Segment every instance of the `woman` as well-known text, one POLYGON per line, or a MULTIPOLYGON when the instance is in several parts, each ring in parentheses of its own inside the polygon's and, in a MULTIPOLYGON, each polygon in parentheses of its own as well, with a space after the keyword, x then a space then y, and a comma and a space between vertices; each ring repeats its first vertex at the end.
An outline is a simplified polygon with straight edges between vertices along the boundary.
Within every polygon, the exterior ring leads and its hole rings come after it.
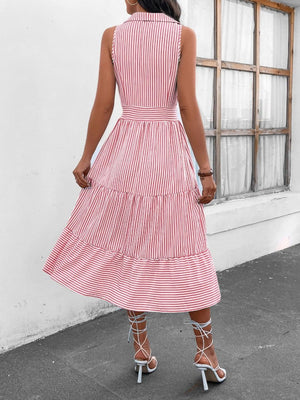
POLYGON ((158 364, 156 357, 152 356, 146 328, 146 312, 189 312, 198 348, 193 364, 201 371, 204 389, 207 390, 207 381, 223 382, 226 377, 226 370, 219 367, 212 340, 210 310, 221 298, 219 286, 211 255, 207 247, 203 203, 208 203, 213 199, 216 188, 209 162, 203 127, 195 93, 196 36, 193 30, 180 24, 179 20, 181 9, 176 0, 126 0, 127 12, 131 16, 121 24, 105 30, 102 36, 98 86, 89 122, 86 141, 82 157, 73 172, 77 183, 82 189, 67 225, 48 258, 43 270, 58 282, 82 295, 98 297, 127 310, 134 340, 135 356, 135 367, 140 384, 143 374, 155 371, 158 364), (108 123, 113 110, 116 82, 119 90, 123 111, 91 167, 91 158, 108 123), (187 135, 196 158, 202 183, 202 195, 199 190, 188 144, 187 135), (176 116, 177 99, 179 104, 183 125, 176 116))

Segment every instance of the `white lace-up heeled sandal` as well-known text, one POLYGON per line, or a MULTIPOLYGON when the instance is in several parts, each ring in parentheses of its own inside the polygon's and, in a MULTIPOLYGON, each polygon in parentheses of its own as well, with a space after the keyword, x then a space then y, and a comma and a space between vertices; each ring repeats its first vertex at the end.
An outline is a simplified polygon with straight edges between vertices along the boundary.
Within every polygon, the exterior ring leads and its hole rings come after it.
POLYGON ((197 348, 198 350, 196 354, 200 354, 199 361, 201 357, 204 354, 210 365, 206 364, 202 364, 194 362, 193 364, 201 371, 203 386, 203 388, 206 392, 208 389, 207 381, 215 382, 219 382, 219 383, 223 382, 226 378, 226 370, 218 365, 214 368, 208 356, 203 352, 207 349, 213 344, 213 337, 210 344, 204 349, 204 335, 207 339, 209 334, 212 334, 212 328, 209 330, 202 329, 211 323, 211 318, 208 322, 202 323, 197 322, 192 320, 188 322, 183 322, 186 324, 192 324, 194 328, 200 331, 200 335, 196 334, 196 337, 202 337, 202 349, 200 349, 197 342, 197 348), (224 377, 221 378, 216 371, 220 369, 224 372, 224 377))
POLYGON ((147 339, 147 333, 143 342, 144 343, 140 343, 140 337, 139 335, 147 330, 147 326, 141 330, 137 327, 139 323, 142 323, 146 321, 146 313, 144 312, 137 315, 133 314, 131 311, 129 316, 128 314, 128 318, 131 324, 129 329, 128 338, 128 344, 130 341, 130 333, 132 332, 137 335, 137 339, 133 336, 134 341, 139 345, 139 349, 135 353, 134 358, 135 364, 135 371, 138 371, 137 383, 142 383, 142 373, 150 373, 154 372, 157 368, 158 363, 156 357, 151 355, 151 350, 149 355, 146 350, 142 347, 147 339), (144 360, 136 359, 135 357, 140 349, 143 353, 148 358, 144 360), (156 361, 156 365, 154 368, 150 368, 149 365, 154 358, 156 361), (136 328, 132 326, 135 324, 136 328))

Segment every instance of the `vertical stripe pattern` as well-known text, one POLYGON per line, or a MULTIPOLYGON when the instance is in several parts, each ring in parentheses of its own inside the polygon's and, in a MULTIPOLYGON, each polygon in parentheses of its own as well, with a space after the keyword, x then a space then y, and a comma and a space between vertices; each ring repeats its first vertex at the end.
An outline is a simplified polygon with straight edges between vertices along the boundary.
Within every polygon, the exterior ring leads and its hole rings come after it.
POLYGON ((43 268, 55 281, 82 295, 97 297, 123 308, 139 311, 166 312, 186 312, 213 306, 221 300, 221 294, 213 261, 206 242, 206 224, 202 205, 196 201, 200 195, 185 130, 177 116, 177 88, 176 83, 181 40, 182 25, 164 13, 137 12, 116 28, 113 35, 112 54, 115 74, 123 111, 99 152, 88 174, 92 184, 90 188, 82 189, 66 226, 58 239, 43 268))

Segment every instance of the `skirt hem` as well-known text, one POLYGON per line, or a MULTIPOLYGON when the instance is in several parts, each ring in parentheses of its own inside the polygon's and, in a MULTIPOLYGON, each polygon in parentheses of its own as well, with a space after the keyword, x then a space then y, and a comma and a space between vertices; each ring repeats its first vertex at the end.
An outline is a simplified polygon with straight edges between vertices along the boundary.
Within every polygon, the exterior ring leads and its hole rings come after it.
POLYGON ((202 251, 197 254, 166 259, 145 259, 129 257, 122 253, 106 249, 94 247, 81 241, 66 228, 56 244, 42 270, 49 274, 53 279, 76 292, 86 296, 97 297, 123 308, 147 311, 168 312, 180 312, 193 311, 209 307, 220 301, 221 294, 215 269, 209 249, 202 251))
POLYGON ((45 270, 44 270, 50 277, 54 281, 76 293, 87 297, 91 297, 106 301, 117 307, 127 310, 131 310, 143 312, 171 313, 180 313, 196 311, 208 308, 213 306, 217 304, 221 301, 221 294, 215 299, 208 303, 197 307, 190 308, 186 307, 185 309, 180 309, 180 307, 176 308, 170 306, 167 310, 166 308, 162 309, 155 307, 148 306, 142 307, 134 305, 130 306, 127 303, 126 305, 120 302, 115 300, 108 296, 102 295, 94 295, 85 293, 73 287, 68 283, 67 283, 45 270))

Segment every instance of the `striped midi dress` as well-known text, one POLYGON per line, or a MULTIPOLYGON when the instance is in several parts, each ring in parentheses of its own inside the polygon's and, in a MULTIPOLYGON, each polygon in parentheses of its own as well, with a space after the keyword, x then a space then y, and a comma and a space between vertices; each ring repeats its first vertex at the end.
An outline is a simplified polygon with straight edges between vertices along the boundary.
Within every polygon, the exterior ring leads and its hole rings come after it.
POLYGON ((43 269, 53 280, 82 295, 99 298, 125 309, 155 312, 182 312, 198 310, 212 306, 220 301, 221 295, 215 268, 206 240, 206 224, 202 204, 197 202, 200 193, 185 130, 177 114, 177 73, 180 57, 182 24, 163 13, 136 12, 114 29, 112 48, 112 61, 122 108, 122 113, 97 155, 88 174, 92 187, 82 189, 67 223, 46 261, 43 269))

